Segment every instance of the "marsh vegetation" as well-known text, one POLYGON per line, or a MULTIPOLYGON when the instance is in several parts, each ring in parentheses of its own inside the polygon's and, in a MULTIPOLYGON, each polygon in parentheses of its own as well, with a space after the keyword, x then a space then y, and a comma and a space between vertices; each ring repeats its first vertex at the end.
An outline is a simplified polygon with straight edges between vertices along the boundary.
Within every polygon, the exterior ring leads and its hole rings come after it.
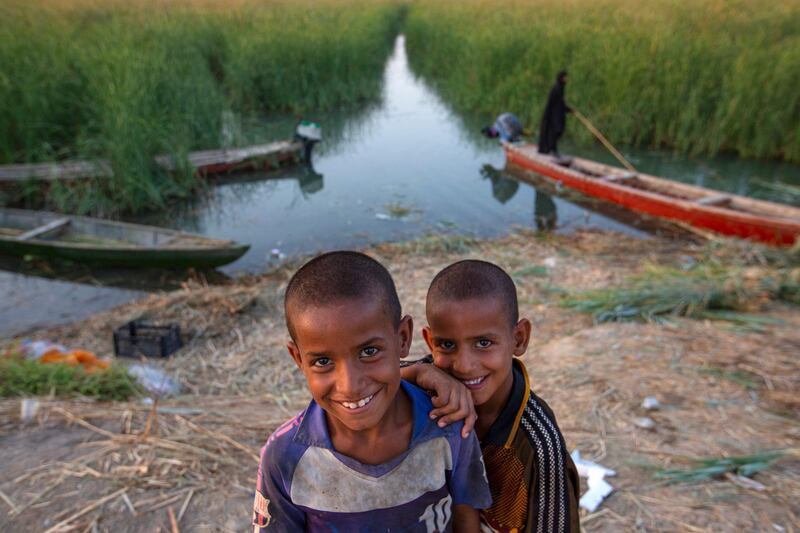
MULTIPOLYGON (((567 88, 567 101, 593 119, 613 142, 673 148, 691 154, 731 151, 745 157, 774 158, 800 162, 800 5, 793 1, 654 0, 645 6, 621 0, 539 0, 532 2, 517 0, 446 0, 415 2, 405 26, 412 68, 438 89, 458 109, 491 113, 511 109, 535 130, 549 90, 559 69, 568 68, 572 76, 567 88)), ((579 142, 589 142, 592 136, 576 124, 569 133, 579 142)))
POLYGON ((166 153, 180 157, 189 151, 223 146, 223 118, 226 113, 257 114, 284 110, 301 114, 379 98, 381 75, 403 12, 398 4, 357 0, 314 2, 184 1, 176 3, 148 0, 132 2, 88 0, 56 2, 25 2, 13 0, 4 6, 0 34, 0 156, 2 163, 50 161, 71 158, 111 160, 115 177, 76 185, 52 187, 46 192, 52 207, 69 211, 110 213, 161 207, 166 197, 184 194, 197 184, 189 170, 170 176, 154 167, 153 156, 166 153))

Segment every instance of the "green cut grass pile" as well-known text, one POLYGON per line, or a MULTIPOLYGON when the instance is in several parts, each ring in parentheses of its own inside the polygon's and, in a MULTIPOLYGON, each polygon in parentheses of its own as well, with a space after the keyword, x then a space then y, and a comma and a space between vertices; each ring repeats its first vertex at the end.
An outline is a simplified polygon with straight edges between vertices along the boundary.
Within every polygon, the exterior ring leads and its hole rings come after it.
POLYGON ((87 374, 81 367, 75 367, 59 363, 42 364, 34 361, 11 357, 0 358, 0 397, 53 395, 61 397, 78 396, 92 397, 101 400, 123 400, 140 395, 143 391, 134 378, 130 376, 124 366, 113 364, 105 370, 87 374))

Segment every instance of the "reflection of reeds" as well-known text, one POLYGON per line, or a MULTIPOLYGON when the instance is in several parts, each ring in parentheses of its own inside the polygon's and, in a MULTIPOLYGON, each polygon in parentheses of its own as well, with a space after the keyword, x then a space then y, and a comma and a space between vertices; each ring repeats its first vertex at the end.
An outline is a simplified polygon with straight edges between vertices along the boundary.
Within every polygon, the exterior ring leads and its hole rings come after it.
POLYGON ((800 205, 800 186, 777 182, 771 182, 764 180, 757 180, 753 183, 762 189, 767 193, 759 195, 771 200, 797 205, 800 205))
POLYGON ((202 2, 167 3, 142 0, 128 4, 86 0, 56 3, 14 1, 4 4, 0 35, 0 162, 36 162, 70 157, 110 159, 115 177, 89 184, 51 187, 48 200, 58 208, 82 211, 113 212, 161 207, 164 197, 188 190, 196 183, 188 170, 177 176, 165 176, 153 168, 152 157, 163 152, 180 156, 191 150, 221 147, 223 113, 229 109, 243 113, 280 110, 303 112, 374 99, 380 95, 381 74, 402 10, 392 3, 349 0, 310 3, 202 2))
MULTIPOLYGON (((655 0, 643 8, 640 4, 621 0, 525 1, 448 0, 415 3, 409 15, 406 31, 411 67, 435 85, 457 108, 490 113, 513 111, 535 129, 557 70, 568 67, 571 77, 567 87, 567 100, 591 118, 612 141, 670 147, 693 153, 732 150, 745 156, 778 157, 800 162, 800 139, 796 125, 800 122, 800 94, 796 89, 800 73, 800 11, 796 2, 760 0, 727 3, 710 0, 655 0)), ((591 135, 576 123, 567 128, 581 142, 591 142, 591 135)))

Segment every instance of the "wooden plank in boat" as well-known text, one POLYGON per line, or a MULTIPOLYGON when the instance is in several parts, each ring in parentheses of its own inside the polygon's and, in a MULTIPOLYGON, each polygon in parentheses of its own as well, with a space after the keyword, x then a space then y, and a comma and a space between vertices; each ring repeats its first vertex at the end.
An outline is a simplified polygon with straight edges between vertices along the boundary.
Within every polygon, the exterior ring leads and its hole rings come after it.
MULTIPOLYGON (((194 168, 217 164, 229 164, 243 162, 251 158, 266 157, 302 148, 300 144, 286 141, 279 141, 272 143, 242 148, 201 151, 189 153, 187 158, 190 165, 194 168)), ((177 166, 176 159, 169 155, 162 155, 155 158, 156 164, 169 171, 174 171, 177 166)))
POLYGON ((95 177, 109 177, 113 175, 110 162, 103 160, 97 161, 68 161, 60 163, 27 164, 13 165, 0 165, 0 181, 23 181, 28 179, 49 180, 95 177))
POLYGON ((626 173, 624 174, 612 174, 606 175, 601 178, 605 181, 623 183, 630 181, 637 177, 637 173, 626 173))
POLYGON ((695 203, 699 205, 710 206, 721 206, 726 205, 731 203, 732 199, 729 195, 725 194, 720 194, 716 195, 708 196, 695 200, 695 203))
MULTIPOLYGON (((67 161, 55 163, 0 165, 0 181, 48 180, 107 177, 112 177, 114 173, 110 162, 105 159, 95 161, 67 161)), ((284 140, 261 145, 238 148, 190 152, 186 157, 190 166, 195 169, 221 164, 225 165, 243 163, 250 159, 267 158, 273 156, 279 157, 304 149, 301 142, 284 140)), ((155 156, 155 162, 167 171, 175 171, 178 165, 175 158, 170 155, 155 156)))
POLYGON ((60 218, 21 234, 16 237, 17 240, 23 241, 32 239, 38 237, 42 237, 48 234, 61 230, 71 223, 68 218, 60 218))

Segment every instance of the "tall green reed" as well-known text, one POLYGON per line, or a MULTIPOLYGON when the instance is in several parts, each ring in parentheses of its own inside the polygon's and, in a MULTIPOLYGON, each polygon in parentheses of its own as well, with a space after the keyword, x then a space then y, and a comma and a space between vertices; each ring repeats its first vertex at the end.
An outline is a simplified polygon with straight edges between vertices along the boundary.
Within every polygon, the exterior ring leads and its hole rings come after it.
MULTIPOLYGON (((800 161, 800 25, 800 3, 793 0, 699 0, 654 0, 645 4, 623 0, 497 0, 443 0, 436 2, 423 0, 415 3, 405 27, 411 67, 435 86, 457 109, 490 113, 513 110, 536 130, 546 98, 557 71, 566 67, 571 72, 566 99, 590 117, 613 142, 670 147, 689 153, 735 152, 743 156, 800 161)), ((579 142, 590 142, 591 136, 575 122, 567 133, 579 142)))
POLYGON ((0 143, 0 163, 36 162, 70 158, 110 159, 115 177, 44 188, 49 206, 64 210, 107 214, 160 208, 170 196, 184 194, 198 183, 188 170, 171 176, 153 166, 153 156, 166 153, 181 157, 191 150, 220 147, 222 140, 222 117, 225 112, 248 114, 276 111, 306 112, 378 99, 383 67, 403 12, 398 4, 357 0, 329 0, 313 3, 199 2, 167 3, 156 0, 140 0, 131 4, 94 1, 56 3, 9 1, 0 8, 0 143))

